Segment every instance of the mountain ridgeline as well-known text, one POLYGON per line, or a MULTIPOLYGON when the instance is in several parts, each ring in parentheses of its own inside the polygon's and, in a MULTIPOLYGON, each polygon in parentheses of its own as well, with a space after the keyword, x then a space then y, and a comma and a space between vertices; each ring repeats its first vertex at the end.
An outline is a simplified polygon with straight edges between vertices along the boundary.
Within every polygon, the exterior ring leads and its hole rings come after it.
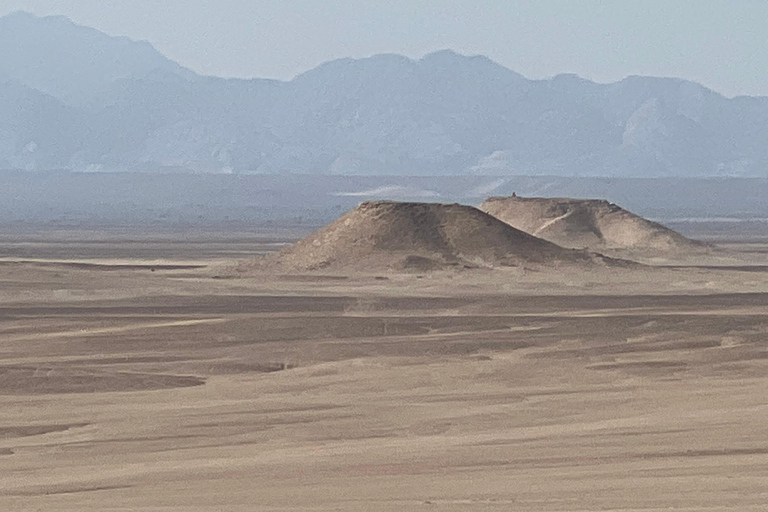
POLYGON ((328 62, 289 81, 229 79, 200 76, 161 55, 148 43, 113 37, 58 17, 39 18, 21 12, 0 19, 0 169, 102 171, 173 171, 295 174, 422 175, 471 174, 480 175, 633 176, 728 176, 765 177, 768 166, 768 97, 726 98, 694 82, 668 78, 630 77, 614 84, 597 84, 572 75, 560 75, 548 80, 530 80, 482 56, 464 56, 445 50, 414 60, 396 55, 379 55, 360 60, 344 59, 328 62))

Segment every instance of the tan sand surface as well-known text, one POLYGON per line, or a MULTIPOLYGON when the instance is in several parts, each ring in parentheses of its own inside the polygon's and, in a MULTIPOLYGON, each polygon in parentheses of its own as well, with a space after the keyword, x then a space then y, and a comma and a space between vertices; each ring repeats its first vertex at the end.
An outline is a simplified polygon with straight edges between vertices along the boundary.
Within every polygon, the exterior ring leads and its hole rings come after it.
POLYGON ((768 271, 721 268, 619 268, 536 270, 514 268, 415 273, 279 274, 234 271, 228 246, 218 238, 205 248, 207 258, 194 258, 196 247, 171 258, 121 256, 117 241, 101 259, 91 244, 86 259, 75 244, 46 254, 47 266, 19 260, 0 266, 0 510, 5 511, 522 511, 764 511, 768 499, 768 271), (101 266, 66 266, 66 262, 99 261, 101 266), (176 263, 193 260, 203 268, 175 268, 176 263))

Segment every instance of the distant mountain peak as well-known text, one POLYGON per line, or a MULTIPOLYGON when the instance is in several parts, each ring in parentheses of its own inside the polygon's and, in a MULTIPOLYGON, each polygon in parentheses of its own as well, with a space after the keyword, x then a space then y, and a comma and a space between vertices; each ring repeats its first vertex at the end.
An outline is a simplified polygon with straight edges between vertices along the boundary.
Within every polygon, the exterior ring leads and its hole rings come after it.
POLYGON ((22 27, 29 29, 33 29, 39 27, 70 30, 77 27, 84 31, 92 33, 100 33, 97 29, 78 25, 69 18, 63 15, 53 15, 39 16, 26 11, 20 10, 11 13, 0 18, 0 26, 7 30, 15 29, 22 27))
POLYGON ((453 69, 457 71, 464 66, 479 66, 515 75, 524 78, 523 76, 482 55, 463 55, 451 49, 443 49, 426 54, 418 59, 412 59, 399 54, 389 53, 375 54, 367 57, 357 58, 346 57, 327 61, 297 76, 297 78, 305 76, 311 76, 327 72, 333 72, 343 69, 369 69, 379 66, 383 67, 387 66, 393 69, 402 68, 410 68, 417 66, 446 69, 453 69))
POLYGON ((188 76, 194 74, 161 54, 147 41, 135 41, 124 36, 114 37, 89 27, 80 26, 64 16, 50 16, 40 17, 24 11, 19 11, 0 18, 0 47, 3 51, 0 55, 0 75, 58 98, 68 103, 77 104, 117 80, 127 78, 141 78, 157 68, 188 76))
MULTIPOLYGON (((4 16, 0 17, 0 22, 7 20, 13 21, 18 20, 31 20, 38 19, 41 18, 27 11, 19 10, 10 13, 4 16)), ((61 17, 66 18, 62 16, 54 16, 57 17, 61 17)))
POLYGON ((591 81, 578 75, 574 73, 562 73, 556 75, 550 79, 550 81, 557 82, 578 83, 591 82, 591 81))
POLYGON ((463 54, 451 49, 442 49, 425 54, 420 60, 423 61, 431 61, 451 63, 457 63, 474 61, 475 62, 483 62, 503 67, 488 57, 483 55, 476 54, 470 55, 463 54))
POLYGON ((450 49, 444 49, 424 55, 418 62, 425 67, 450 73, 468 73, 480 76, 487 74, 496 78, 503 77, 508 80, 511 79, 519 84, 529 82, 524 76, 502 65, 483 55, 464 55, 450 49))
POLYGON ((466 59, 467 57, 451 49, 441 49, 426 54, 419 60, 455 60, 466 59))

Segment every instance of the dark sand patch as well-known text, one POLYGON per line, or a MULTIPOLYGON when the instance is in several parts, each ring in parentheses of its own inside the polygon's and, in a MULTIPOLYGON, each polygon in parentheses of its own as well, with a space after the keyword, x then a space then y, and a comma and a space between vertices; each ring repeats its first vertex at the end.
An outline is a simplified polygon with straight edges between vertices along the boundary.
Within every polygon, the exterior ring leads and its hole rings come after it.
POLYGON ((0 366, 0 394, 11 395, 26 395, 141 391, 196 386, 205 384, 205 379, 198 377, 161 374, 117 372, 104 372, 87 369, 71 369, 51 367, 0 366))

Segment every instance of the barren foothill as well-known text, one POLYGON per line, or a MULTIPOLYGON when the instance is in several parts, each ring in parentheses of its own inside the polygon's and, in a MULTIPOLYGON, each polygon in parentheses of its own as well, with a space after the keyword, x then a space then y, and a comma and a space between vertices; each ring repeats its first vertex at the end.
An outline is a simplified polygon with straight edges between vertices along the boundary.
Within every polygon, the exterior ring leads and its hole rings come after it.
POLYGON ((522 231, 565 247, 607 252, 630 258, 651 255, 683 255, 704 253, 712 248, 708 244, 689 238, 656 222, 651 221, 604 200, 586 199, 529 197, 510 196, 488 198, 478 207, 483 211, 522 231))
POLYGON ((593 253, 566 249, 519 230, 471 206, 453 204, 377 201, 370 201, 362 203, 325 227, 307 236, 267 260, 275 266, 290 270, 331 270, 343 272, 353 270, 396 270, 431 271, 453 268, 485 268, 527 266, 551 266, 618 263, 593 253))
MULTIPOLYGON (((30 236, 45 257, 33 258, 21 235, 0 243, 0 465, 0 509, 76 511, 143 510, 167 511, 408 510, 483 511, 619 510, 758 511, 765 508, 768 437, 768 253, 763 245, 730 243, 729 265, 698 266, 669 259, 664 266, 514 266, 432 269, 258 269, 232 273, 243 245, 242 233, 227 239, 225 232, 184 244, 176 234, 154 235, 152 242, 93 232, 84 240, 51 244, 30 236)), ((248 241, 268 252, 287 246, 271 236, 248 241)))

